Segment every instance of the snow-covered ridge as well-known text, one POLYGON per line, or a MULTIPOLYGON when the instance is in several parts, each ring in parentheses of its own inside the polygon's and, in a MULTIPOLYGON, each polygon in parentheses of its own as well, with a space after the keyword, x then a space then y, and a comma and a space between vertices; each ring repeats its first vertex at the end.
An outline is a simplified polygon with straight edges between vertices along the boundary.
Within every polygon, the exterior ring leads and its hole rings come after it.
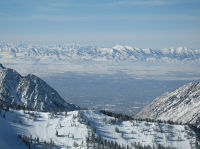
POLYGON ((0 59, 4 58, 17 59, 31 59, 35 61, 42 61, 47 59, 56 60, 66 61, 73 60, 87 60, 98 61, 113 60, 120 61, 118 60, 140 61, 160 61, 164 62, 179 61, 185 61, 200 62, 200 49, 189 49, 185 47, 172 48, 156 49, 144 48, 146 49, 138 48, 134 48, 130 46, 125 46, 117 45, 112 47, 108 47, 100 48, 92 46, 85 46, 74 44, 67 44, 50 46, 50 45, 43 46, 34 44, 33 45, 23 44, 16 44, 0 43, 0 59))
POLYGON ((21 76, 19 73, 12 69, 6 68, 0 64, 0 103, 6 104, 9 105, 11 104, 24 106, 35 110, 45 111, 60 110, 71 110, 78 109, 80 108, 72 104, 67 103, 58 93, 45 82, 41 79, 34 75, 21 76))
POLYGON ((200 122, 200 82, 196 82, 198 83, 190 83, 183 86, 170 93, 167 93, 155 99, 151 104, 144 108, 141 112, 136 115, 137 118, 141 118, 145 119, 148 118, 153 119, 168 120, 178 122, 193 124, 199 126, 200 122))

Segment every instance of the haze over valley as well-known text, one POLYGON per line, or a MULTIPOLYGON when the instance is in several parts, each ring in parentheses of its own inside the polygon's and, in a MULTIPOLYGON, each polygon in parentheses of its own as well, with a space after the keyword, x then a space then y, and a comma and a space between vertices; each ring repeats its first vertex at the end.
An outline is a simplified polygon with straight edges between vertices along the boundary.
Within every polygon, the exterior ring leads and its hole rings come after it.
POLYGON ((199 80, 200 68, 199 70, 200 58, 199 49, 190 49, 183 47, 176 48, 152 49, 133 48, 129 46, 117 46, 104 48, 100 48, 92 46, 84 46, 74 44, 52 45, 54 46, 30 44, 2 43, 1 48, 0 60, 5 66, 13 68, 25 75, 31 73, 39 76, 57 90, 64 99, 68 99, 72 102, 85 108, 105 109, 117 112, 122 112, 130 115, 134 115, 155 98, 166 92, 172 91, 188 82, 199 80))

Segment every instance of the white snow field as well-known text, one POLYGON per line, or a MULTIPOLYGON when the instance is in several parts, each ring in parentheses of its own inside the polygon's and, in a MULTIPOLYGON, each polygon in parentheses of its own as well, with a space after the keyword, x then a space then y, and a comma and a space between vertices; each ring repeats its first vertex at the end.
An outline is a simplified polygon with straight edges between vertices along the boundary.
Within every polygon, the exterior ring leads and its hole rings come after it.
MULTIPOLYGON (((107 116, 97 111, 89 110, 65 112, 60 112, 56 113, 28 111, 18 110, 14 110, 10 109, 7 113, 5 110, 1 110, 0 123, 0 149, 9 149, 13 148, 17 149, 21 149, 26 148, 24 144, 17 136, 17 134, 28 136, 32 138, 39 138, 40 142, 54 142, 53 148, 65 148, 75 149, 73 148, 86 149, 87 147, 87 138, 89 134, 89 137, 93 131, 96 136, 101 136, 102 140, 107 140, 116 142, 121 145, 128 146, 134 148, 133 144, 136 143, 142 145, 150 145, 151 147, 156 146, 160 144, 166 147, 168 146, 173 147, 180 149, 189 149, 194 147, 196 139, 195 133, 191 131, 189 127, 185 126, 177 125, 173 125, 161 123, 157 123, 141 121, 131 121, 115 122, 111 122, 116 118, 107 116)), ((34 148, 40 148, 33 143, 31 147, 34 148)), ((89 144, 89 148, 94 148, 92 144, 89 144)))
POLYGON ((10 125, 9 121, 8 121, 1 116, 0 117, 0 148, 3 149, 27 149, 27 146, 18 139, 17 136, 15 129, 12 125, 10 125))

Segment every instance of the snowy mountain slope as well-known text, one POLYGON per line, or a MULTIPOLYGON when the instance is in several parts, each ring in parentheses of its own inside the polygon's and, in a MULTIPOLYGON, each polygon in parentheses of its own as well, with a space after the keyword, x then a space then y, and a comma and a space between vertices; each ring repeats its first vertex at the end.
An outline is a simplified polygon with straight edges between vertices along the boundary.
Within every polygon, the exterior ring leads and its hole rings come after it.
POLYGON ((19 149, 27 149, 27 146, 18 139, 14 129, 13 128, 9 123, 9 121, 8 121, 1 116, 0 117, 0 148, 5 149, 14 149, 12 148, 19 149))
MULTIPOLYGON (((193 148, 196 140, 195 135, 188 126, 175 125, 137 121, 127 121, 114 123, 110 121, 115 119, 115 118, 104 115, 96 111, 73 111, 65 113, 64 112, 60 113, 36 112, 32 111, 14 110, 11 109, 7 112, 1 109, 1 117, 5 114, 5 118, 1 118, 0 117, 0 123, 6 120, 14 131, 14 133, 29 137, 30 138, 39 138, 39 142, 54 142, 55 148, 68 148, 75 149, 73 148, 86 149, 86 148, 93 149, 97 147, 97 146, 101 147, 93 142, 89 141, 94 137, 97 138, 101 138, 103 142, 100 144, 107 148, 108 142, 113 142, 118 145, 125 146, 129 145, 133 149, 135 144, 140 144, 141 146, 148 145, 156 147, 159 144, 166 146, 175 147, 179 149, 186 148, 188 149, 193 148)), ((9 144, 9 142, 4 142, 5 144, 9 144)), ((0 132, 2 128, 4 128, 0 127, 0 132)))
POLYGON ((52 45, 54 46, 46 45, 42 45, 44 46, 33 44, 34 45, 24 44, 18 44, 0 43, 0 59, 6 58, 20 60, 24 59, 25 60, 32 60, 36 62, 39 61, 53 60, 65 62, 68 61, 78 61, 82 60, 99 61, 107 61, 111 60, 118 61, 133 61, 131 62, 140 61, 174 62, 179 61, 187 62, 185 61, 194 62, 200 62, 200 49, 189 49, 185 47, 172 48, 156 49, 144 48, 146 49, 138 48, 134 48, 129 46, 125 46, 117 45, 113 47, 106 47, 102 48, 91 46, 87 46, 74 44, 52 45))
POLYGON ((14 70, 13 69, 5 68, 4 66, 0 65, 0 103, 8 104, 19 105, 27 107, 36 110, 44 111, 59 110, 72 110, 80 108, 72 104, 67 103, 57 92, 46 83, 42 80, 36 76, 30 74, 26 76, 22 76, 14 70))
POLYGON ((134 142, 147 146, 149 145, 152 147, 157 144, 160 144, 166 147, 168 146, 178 148, 190 148, 190 144, 188 139, 183 138, 186 136, 185 127, 183 127, 185 126, 154 123, 142 121, 125 121, 117 123, 112 124, 110 121, 111 117, 106 116, 97 112, 89 111, 84 111, 84 115, 91 121, 91 126, 92 124, 97 127, 96 128, 96 132, 105 139, 110 139, 110 140, 119 142, 121 144, 127 144, 130 146, 134 144, 134 142))
POLYGON ((199 125, 200 119, 200 82, 196 83, 189 83, 181 87, 170 93, 167 93, 155 99, 151 104, 144 108, 141 112, 136 115, 136 118, 140 118, 144 119, 146 118, 153 119, 168 120, 178 122, 194 124, 199 125))

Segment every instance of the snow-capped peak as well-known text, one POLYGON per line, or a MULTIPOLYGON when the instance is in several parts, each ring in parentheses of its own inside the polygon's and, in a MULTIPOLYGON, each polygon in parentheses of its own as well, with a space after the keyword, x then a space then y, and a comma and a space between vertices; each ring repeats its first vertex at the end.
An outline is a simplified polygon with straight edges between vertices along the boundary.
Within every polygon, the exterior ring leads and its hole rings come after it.
POLYGON ((63 110, 70 110, 79 109, 79 107, 72 104, 67 103, 58 93, 45 82, 41 79, 34 75, 30 74, 26 76, 22 76, 14 70, 13 69, 9 69, 4 67, 0 64, 0 103, 2 103, 8 105, 12 104, 17 105, 24 106, 31 109, 42 111, 63 110))
POLYGON ((112 48, 119 51, 123 51, 127 49, 123 46, 121 45, 116 45, 113 47, 112 48))

